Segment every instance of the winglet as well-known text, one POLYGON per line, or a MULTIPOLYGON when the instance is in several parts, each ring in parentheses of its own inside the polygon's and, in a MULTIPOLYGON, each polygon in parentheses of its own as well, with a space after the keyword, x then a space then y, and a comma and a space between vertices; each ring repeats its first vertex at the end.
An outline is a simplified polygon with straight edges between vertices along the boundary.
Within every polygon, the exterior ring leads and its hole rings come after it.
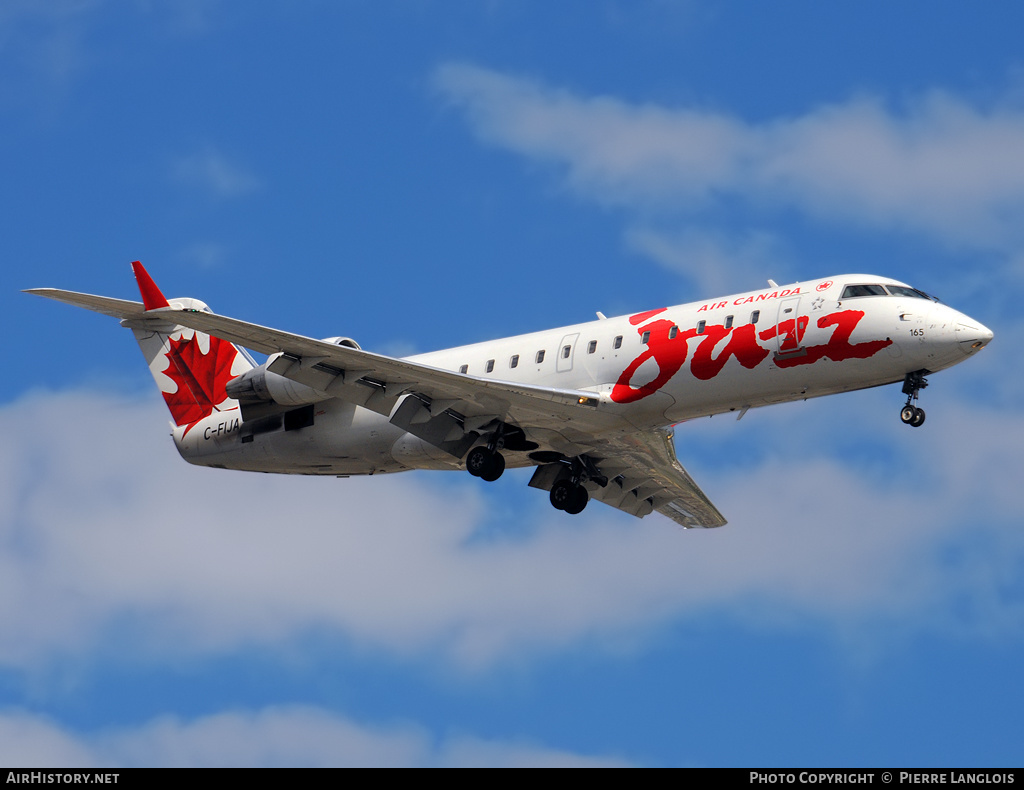
POLYGON ((140 261, 135 261, 131 264, 138 285, 145 309, 150 310, 169 307, 169 303, 141 263, 140 261))

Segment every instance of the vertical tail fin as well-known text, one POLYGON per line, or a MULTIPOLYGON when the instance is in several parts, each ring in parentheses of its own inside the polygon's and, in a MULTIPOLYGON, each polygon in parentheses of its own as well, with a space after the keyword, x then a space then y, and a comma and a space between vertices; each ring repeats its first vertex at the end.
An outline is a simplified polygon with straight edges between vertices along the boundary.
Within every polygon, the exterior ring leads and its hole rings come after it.
POLYGON ((132 265, 146 312, 140 316, 122 322, 132 329, 158 387, 161 391, 176 425, 190 425, 216 412, 230 411, 238 408, 238 402, 227 395, 226 382, 254 367, 249 358, 234 345, 218 338, 160 319, 158 310, 169 307, 209 312, 208 305, 196 299, 173 299, 173 306, 165 297, 140 262, 136 261, 132 265))

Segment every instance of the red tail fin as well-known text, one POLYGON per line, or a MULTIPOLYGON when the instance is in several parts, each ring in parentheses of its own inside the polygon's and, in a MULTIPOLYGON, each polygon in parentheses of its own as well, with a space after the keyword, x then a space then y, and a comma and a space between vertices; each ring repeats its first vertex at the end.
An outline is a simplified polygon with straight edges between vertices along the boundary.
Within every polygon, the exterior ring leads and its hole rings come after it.
POLYGON ((140 261, 134 261, 131 265, 140 291, 145 309, 150 310, 168 307, 168 302, 160 290, 141 263, 140 261))
MULTIPOLYGON (((155 380, 162 393, 176 425, 190 425, 214 413, 238 408, 237 402, 226 394, 226 383, 252 367, 248 359, 232 343, 174 324, 171 316, 164 320, 160 313, 147 314, 131 325, 155 380)), ((171 306, 141 263, 136 261, 132 265, 145 309, 150 311, 171 306)), ((208 311, 206 304, 194 299, 174 299, 176 308, 208 311)))

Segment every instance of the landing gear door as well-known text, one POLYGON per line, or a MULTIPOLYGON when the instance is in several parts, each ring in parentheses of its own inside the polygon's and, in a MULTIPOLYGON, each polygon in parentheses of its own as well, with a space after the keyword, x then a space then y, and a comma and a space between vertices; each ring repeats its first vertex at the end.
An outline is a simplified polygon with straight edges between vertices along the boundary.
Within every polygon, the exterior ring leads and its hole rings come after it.
POLYGON ((806 353, 804 339, 809 319, 807 315, 801 315, 800 308, 801 297, 797 297, 784 299, 780 302, 776 328, 776 355, 781 356, 791 356, 806 353))
POLYGON ((567 372, 572 370, 575 347, 580 333, 574 333, 563 337, 558 349, 557 354, 556 368, 557 372, 567 372))

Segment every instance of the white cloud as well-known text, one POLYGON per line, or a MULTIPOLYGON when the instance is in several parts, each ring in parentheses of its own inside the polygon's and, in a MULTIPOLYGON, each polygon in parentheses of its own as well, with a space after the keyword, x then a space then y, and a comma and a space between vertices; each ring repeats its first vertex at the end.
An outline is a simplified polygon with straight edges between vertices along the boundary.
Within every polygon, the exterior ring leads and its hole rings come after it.
POLYGON ((0 715, 0 763, 38 767, 273 767, 296 766, 316 767, 507 766, 599 766, 624 765, 620 760, 574 754, 528 743, 489 741, 463 735, 437 743, 421 728, 414 725, 368 726, 321 709, 303 706, 281 706, 252 711, 228 711, 186 721, 174 716, 160 717, 131 730, 124 728, 89 734, 77 734, 43 717, 16 710, 0 715))
POLYGON ((45 3, 38 3, 31 0, 8 0, 0 5, 0 52, 26 64, 31 73, 39 75, 52 87, 65 88, 85 67, 88 61, 84 45, 94 13, 100 4, 97 0, 55 0, 45 3))
POLYGON ((183 260, 197 264, 204 268, 212 268, 220 266, 226 258, 228 253, 225 244, 209 241, 192 243, 182 249, 178 256, 183 260))
POLYGON ((172 172, 174 179, 180 183, 199 188, 219 198, 229 198, 242 196, 258 190, 262 185, 258 178, 242 166, 229 160, 222 152, 210 145, 196 152, 179 158, 173 165, 172 172))
POLYGON ((90 748, 73 735, 45 718, 25 712, 0 713, 0 762, 8 766, 54 767, 75 766, 89 768, 100 764, 90 748))
POLYGON ((475 767, 626 767, 630 764, 619 758, 586 756, 547 748, 531 742, 490 741, 470 736, 462 736, 448 740, 440 751, 436 763, 442 766, 475 767))
MULTIPOLYGON (((897 424, 894 407, 884 417, 897 433, 880 435, 880 453, 892 455, 896 477, 859 469, 856 457, 845 458, 832 409, 807 407, 764 419, 753 440, 775 451, 757 467, 697 476, 732 522, 722 530, 681 532, 659 516, 636 522, 594 504, 578 519, 548 509, 542 494, 520 517, 537 523, 523 535, 473 540, 494 493, 469 478, 437 485, 430 475, 338 480, 251 475, 188 467, 174 453, 159 404, 123 402, 97 394, 73 392, 52 396, 31 396, 0 411, 0 665, 37 668, 53 657, 104 651, 104 641, 128 628, 141 661, 167 655, 216 653, 254 644, 281 646, 312 630, 341 633, 355 643, 404 655, 441 652, 466 667, 483 667, 592 640, 614 641, 670 619, 724 607, 741 617, 799 616, 847 626, 880 621, 930 628, 1019 633, 1024 622, 1011 584, 1024 562, 1024 538, 1010 528, 1023 510, 1019 484, 1024 464, 1016 445, 1024 418, 951 405, 939 429, 935 413, 921 433, 897 424)), ((680 429, 680 456, 694 457, 702 429, 680 429)), ((849 399, 842 415, 853 425, 878 423, 877 413, 859 415, 849 399)))
POLYGON ((217 0, 178 0, 173 3, 151 2, 145 0, 138 9, 156 18, 158 22, 162 23, 170 33, 187 37, 196 37, 210 33, 215 27, 222 10, 222 3, 217 0))
POLYGON ((706 292, 719 293, 742 290, 769 275, 781 282, 785 282, 791 267, 784 262, 780 243, 773 235, 763 232, 729 234, 693 229, 671 232, 664 232, 648 227, 635 227, 628 230, 626 236, 627 247, 645 255, 670 270, 684 274, 699 284, 706 292))
POLYGON ((429 741, 423 732, 413 727, 375 728, 361 726, 322 710, 302 707, 283 707, 251 712, 225 712, 186 722, 174 717, 160 718, 135 731, 111 734, 97 740, 96 747, 106 761, 139 766, 273 766, 294 765, 317 766, 409 766, 421 763, 429 752, 429 741))
POLYGON ((628 103, 612 97, 579 95, 537 82, 465 64, 450 64, 437 70, 434 82, 446 98, 464 111, 476 133, 483 141, 559 167, 574 190, 590 199, 660 213, 714 206, 718 198, 737 199, 755 207, 792 206, 811 216, 878 227, 908 229, 934 239, 983 247, 1014 248, 1024 242, 1024 113, 1016 106, 977 107, 954 95, 938 90, 909 100, 901 110, 890 110, 878 98, 866 97, 810 109, 802 115, 755 123, 701 107, 672 108, 628 103))

